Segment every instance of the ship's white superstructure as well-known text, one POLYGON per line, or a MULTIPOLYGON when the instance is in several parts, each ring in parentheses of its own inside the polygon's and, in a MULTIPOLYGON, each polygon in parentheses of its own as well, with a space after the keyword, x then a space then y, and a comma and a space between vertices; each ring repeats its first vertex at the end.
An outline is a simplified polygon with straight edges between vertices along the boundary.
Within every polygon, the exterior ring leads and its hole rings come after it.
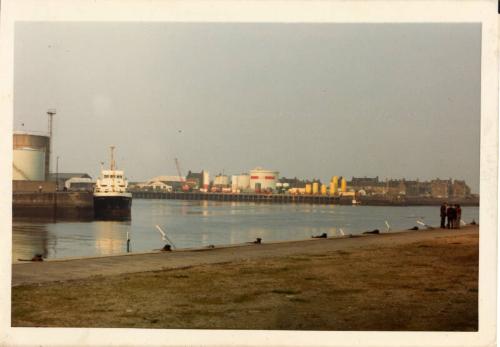
POLYGON ((131 194, 127 192, 128 182, 124 176, 124 171, 120 170, 102 170, 100 177, 96 181, 94 192, 94 196, 126 196, 131 197, 131 194))

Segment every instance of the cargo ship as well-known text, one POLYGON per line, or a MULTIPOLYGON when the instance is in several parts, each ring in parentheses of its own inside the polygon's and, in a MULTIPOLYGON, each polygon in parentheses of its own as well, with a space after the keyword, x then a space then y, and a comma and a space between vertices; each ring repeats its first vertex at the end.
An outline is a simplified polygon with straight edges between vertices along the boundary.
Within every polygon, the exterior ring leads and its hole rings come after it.
POLYGON ((104 220, 129 220, 131 216, 132 194, 127 191, 128 183, 124 175, 124 170, 116 170, 116 165, 114 159, 114 146, 111 146, 111 158, 109 170, 104 170, 101 164, 101 173, 95 184, 93 195, 94 205, 94 215, 95 219, 104 220))

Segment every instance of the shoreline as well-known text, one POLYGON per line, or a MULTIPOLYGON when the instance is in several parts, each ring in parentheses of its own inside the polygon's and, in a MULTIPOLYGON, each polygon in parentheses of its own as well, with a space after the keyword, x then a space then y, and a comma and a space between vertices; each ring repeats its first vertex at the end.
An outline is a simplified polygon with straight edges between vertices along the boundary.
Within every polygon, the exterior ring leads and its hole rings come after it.
POLYGON ((42 262, 12 262, 12 286, 87 278, 98 275, 109 276, 129 273, 144 272, 195 266, 199 265, 223 263, 247 259, 273 258, 285 255, 304 254, 310 254, 368 246, 373 245, 379 246, 395 244, 407 244, 449 235, 479 233, 479 225, 468 225, 459 229, 427 229, 384 232, 375 235, 371 234, 349 235, 339 237, 321 238, 314 238, 302 240, 266 242, 259 244, 243 244, 220 246, 212 248, 193 248, 176 250, 165 252, 158 250, 146 252, 129 253, 101 256, 80 257, 59 259, 48 259, 42 262))
MULTIPOLYGON (((142 255, 163 254, 185 252, 199 252, 233 248, 260 246, 252 242, 245 243, 212 245, 213 247, 208 246, 198 247, 193 247, 174 249, 170 251, 163 251, 160 249, 155 249, 147 251, 129 252, 124 252, 112 254, 102 255, 80 256, 60 258, 44 258, 43 262, 61 262, 79 260, 83 260, 107 258, 142 255)), ((335 236, 324 238, 316 238, 293 240, 286 240, 268 241, 261 244, 269 245, 299 243, 312 241, 329 240, 338 240, 348 238, 367 237, 373 235, 367 234, 349 234, 344 236, 335 236)), ((14 260, 13 258, 12 264, 22 264, 33 263, 33 261, 27 260, 14 260)), ((404 230, 400 231, 381 232, 381 234, 394 234, 407 232, 411 230, 404 230)), ((422 231, 426 229, 419 229, 422 231)))
POLYGON ((13 265, 13 280, 19 281, 24 270, 33 277, 24 277, 25 283, 12 284, 12 327, 83 327, 106 328, 293 330, 368 331, 478 331, 478 292, 479 226, 471 226, 458 230, 438 229, 347 238, 256 245, 212 250, 208 252, 179 252, 56 262, 47 262, 13 265))

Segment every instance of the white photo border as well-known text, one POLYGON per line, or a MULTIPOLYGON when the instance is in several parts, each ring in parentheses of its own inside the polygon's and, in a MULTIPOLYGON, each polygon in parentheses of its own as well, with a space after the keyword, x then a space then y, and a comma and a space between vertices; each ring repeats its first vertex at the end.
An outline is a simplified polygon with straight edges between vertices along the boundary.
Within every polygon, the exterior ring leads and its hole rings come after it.
POLYGON ((498 27, 497 2, 492 0, 381 1, 377 0, 359 1, 254 1, 212 1, 72 0, 5 0, 1 2, 0 17, 0 154, 0 217, 3 227, 0 233, 0 244, 4 245, 0 258, 0 311, 0 345, 79 346, 87 345, 154 346, 194 345, 215 346, 473 346, 496 346, 497 269, 498 189, 498 27), (481 64, 481 142, 480 165, 480 219, 481 225, 479 281, 479 332, 349 332, 210 330, 102 329, 80 328, 11 328, 11 318, 12 190, 12 158, 14 51, 14 26, 17 21, 146 22, 334 23, 482 23, 481 64))

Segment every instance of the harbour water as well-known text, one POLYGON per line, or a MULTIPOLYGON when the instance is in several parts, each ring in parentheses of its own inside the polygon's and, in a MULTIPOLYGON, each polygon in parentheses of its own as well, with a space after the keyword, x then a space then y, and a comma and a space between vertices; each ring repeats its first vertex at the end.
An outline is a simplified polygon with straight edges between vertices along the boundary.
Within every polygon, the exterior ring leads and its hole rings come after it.
MULTIPOLYGON (((63 258, 87 256, 99 256, 125 253, 127 249, 127 234, 129 232, 131 252, 145 252, 161 248, 165 244, 156 228, 159 224, 177 249, 245 243, 253 241, 257 238, 262 238, 263 242, 308 239, 312 236, 326 233, 330 236, 341 236, 340 229, 346 234, 358 234, 372 229, 386 230, 385 220, 390 224, 392 230, 403 230, 418 226, 417 219, 433 226, 439 226, 439 206, 410 206, 406 207, 376 206, 307 205, 301 204, 272 204, 233 202, 134 199, 132 209, 132 220, 127 222, 109 221, 55 222, 13 220, 13 261, 30 258, 35 254, 41 254, 46 258, 63 258)), ((473 219, 479 223, 479 207, 462 207, 462 219, 469 224, 473 219)))

